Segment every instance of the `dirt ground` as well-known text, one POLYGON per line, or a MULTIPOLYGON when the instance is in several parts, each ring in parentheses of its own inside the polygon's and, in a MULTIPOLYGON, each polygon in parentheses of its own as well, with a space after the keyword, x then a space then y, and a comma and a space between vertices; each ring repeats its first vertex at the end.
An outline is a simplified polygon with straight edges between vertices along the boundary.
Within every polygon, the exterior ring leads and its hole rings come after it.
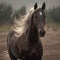
MULTIPOLYGON (((41 39, 43 46, 43 52, 44 50, 43 56, 43 60, 60 60, 60 31, 48 31, 43 39, 42 37, 41 39)), ((7 46, 6 41, 7 43, 6 39, 7 37, 7 33, 0 33, 0 60, 10 60, 9 57, 7 50, 7 46)))

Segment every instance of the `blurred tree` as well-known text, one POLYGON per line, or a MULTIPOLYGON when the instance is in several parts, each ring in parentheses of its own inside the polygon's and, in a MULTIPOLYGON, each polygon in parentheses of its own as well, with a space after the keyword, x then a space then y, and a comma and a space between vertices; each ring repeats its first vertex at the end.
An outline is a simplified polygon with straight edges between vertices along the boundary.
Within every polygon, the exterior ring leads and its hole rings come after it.
POLYGON ((48 9, 50 10, 46 11, 47 15, 47 19, 49 22, 53 22, 58 23, 60 22, 60 7, 55 7, 57 8, 53 7, 53 9, 48 9))
POLYGON ((12 13, 12 9, 11 5, 7 5, 7 4, 2 2, 1 4, 0 2, 0 25, 7 24, 9 24, 11 22, 12 16, 11 18, 12 13))
POLYGON ((11 23, 12 21, 12 10, 13 12, 11 5, 8 5, 7 8, 6 13, 7 15, 6 16, 7 22, 11 23), (9 21, 8 22, 8 20, 9 20, 9 21))
POLYGON ((26 8, 27 7, 23 6, 21 8, 14 12, 14 13, 13 15, 13 10, 11 5, 9 5, 6 3, 2 2, 1 4, 0 2, 0 25, 11 24, 13 23, 14 17, 15 15, 17 19, 18 18, 26 14, 26 8))
POLYGON ((23 6, 21 8, 16 11, 15 10, 14 17, 15 15, 17 19, 20 18, 20 17, 25 15, 26 13, 26 8, 27 7, 23 6))

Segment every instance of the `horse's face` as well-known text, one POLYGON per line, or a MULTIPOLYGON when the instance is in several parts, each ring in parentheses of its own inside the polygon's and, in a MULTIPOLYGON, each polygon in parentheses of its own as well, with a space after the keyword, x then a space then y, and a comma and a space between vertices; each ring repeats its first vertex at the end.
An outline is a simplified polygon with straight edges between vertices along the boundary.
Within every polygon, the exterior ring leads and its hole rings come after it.
POLYGON ((33 15, 34 23, 37 27, 38 31, 40 34, 38 34, 42 37, 45 35, 46 31, 45 30, 45 26, 44 28, 45 24, 45 12, 44 11, 45 7, 45 3, 43 3, 42 8, 37 8, 37 2, 34 6, 35 11, 33 15))

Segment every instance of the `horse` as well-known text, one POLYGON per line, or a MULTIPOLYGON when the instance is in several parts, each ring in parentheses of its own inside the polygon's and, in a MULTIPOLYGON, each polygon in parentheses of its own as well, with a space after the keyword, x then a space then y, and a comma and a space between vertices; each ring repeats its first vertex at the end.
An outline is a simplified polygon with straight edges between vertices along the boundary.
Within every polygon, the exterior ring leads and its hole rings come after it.
POLYGON ((46 6, 45 1, 42 5, 42 8, 38 7, 37 3, 35 3, 33 8, 30 9, 29 13, 28 13, 25 15, 19 18, 18 21, 15 17, 14 23, 12 27, 10 32, 9 33, 7 37, 7 47, 9 55, 11 60, 15 60, 19 59, 24 60, 42 60, 43 52, 43 48, 42 43, 40 37, 44 37, 46 33, 45 28, 45 10, 44 12, 45 8, 45 4, 46 6))

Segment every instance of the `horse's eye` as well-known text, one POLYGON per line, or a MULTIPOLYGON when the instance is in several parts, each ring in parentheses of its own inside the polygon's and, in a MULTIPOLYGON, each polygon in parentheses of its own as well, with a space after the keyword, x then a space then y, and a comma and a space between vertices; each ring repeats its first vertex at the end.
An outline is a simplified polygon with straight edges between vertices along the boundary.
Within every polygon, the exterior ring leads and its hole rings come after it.
POLYGON ((42 12, 40 12, 40 15, 42 15, 42 12))
POLYGON ((34 17, 37 18, 37 16, 34 17))

